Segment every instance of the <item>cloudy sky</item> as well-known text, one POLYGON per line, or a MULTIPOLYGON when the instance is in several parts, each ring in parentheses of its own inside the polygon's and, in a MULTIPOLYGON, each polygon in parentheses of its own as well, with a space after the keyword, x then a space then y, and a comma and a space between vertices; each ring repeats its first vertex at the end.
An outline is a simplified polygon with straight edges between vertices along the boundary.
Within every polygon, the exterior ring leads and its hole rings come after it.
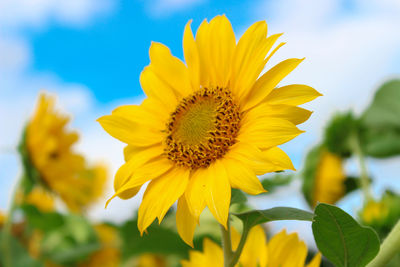
MULTIPOLYGON (((15 151, 22 128, 33 108, 39 91, 44 90, 57 94, 59 107, 73 116, 73 128, 79 129, 82 135, 78 149, 87 155, 90 160, 107 162, 110 167, 110 176, 122 162, 121 144, 106 134, 94 120, 100 116, 108 113, 117 106, 123 104, 139 103, 143 97, 138 78, 143 67, 149 63, 148 50, 151 41, 158 41, 168 45, 176 56, 182 58, 182 35, 184 26, 189 19, 193 19, 192 26, 195 30, 204 18, 210 19, 219 14, 226 14, 231 21, 237 36, 241 35, 248 26, 259 20, 267 20, 270 33, 285 33, 282 39, 287 42, 267 67, 271 67, 280 60, 290 57, 306 57, 305 61, 283 82, 309 84, 325 95, 307 106, 314 111, 311 119, 301 127, 308 132, 283 147, 292 158, 296 167, 300 168, 306 147, 317 143, 325 122, 334 111, 352 109, 359 113, 370 101, 377 86, 388 78, 400 75, 400 2, 396 0, 283 0, 279 1, 257 0, 252 1, 190 0, 0 0, 0 127, 0 209, 6 209, 11 187, 20 174, 18 156, 15 151)), ((114 200, 105 212, 102 203, 91 212, 94 219, 104 218, 120 221, 131 214, 120 211, 131 210, 141 198, 127 201, 114 200)), ((372 172, 379 176, 378 191, 388 185, 394 186, 395 172, 400 173, 399 158, 384 163, 376 161, 372 162, 372 172)), ((295 183, 292 187, 256 203, 262 209, 276 204, 303 207, 304 202, 293 196, 299 185, 295 183)), ((352 205, 343 205, 347 210, 352 211, 352 205)))

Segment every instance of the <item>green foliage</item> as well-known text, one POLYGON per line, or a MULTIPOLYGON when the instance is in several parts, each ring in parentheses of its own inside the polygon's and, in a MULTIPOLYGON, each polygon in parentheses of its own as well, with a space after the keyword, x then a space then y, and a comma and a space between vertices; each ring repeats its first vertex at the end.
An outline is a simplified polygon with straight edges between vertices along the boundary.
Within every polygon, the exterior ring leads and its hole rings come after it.
POLYGON ((60 227, 64 224, 64 217, 59 213, 55 212, 51 212, 43 213, 38 210, 38 208, 32 205, 25 204, 21 206, 21 207, 24 213, 26 219, 29 224, 30 227, 44 231, 50 231, 56 229, 60 227))
POLYGON ((261 210, 254 210, 237 214, 233 214, 237 217, 243 222, 244 229, 249 229, 256 225, 272 221, 283 220, 295 220, 312 221, 313 217, 313 214, 307 211, 302 210, 294 208, 286 207, 276 207, 271 209, 261 210))
POLYGON ((363 148, 366 154, 373 157, 384 158, 394 156, 400 154, 400 80, 397 79, 386 82, 378 89, 371 104, 370 105, 361 116, 361 121, 363 129, 362 134, 362 138, 363 148))
POLYGON ((321 152, 321 146, 317 146, 312 149, 311 149, 307 155, 305 160, 305 164, 302 172, 301 175, 303 182, 302 188, 302 192, 306 200, 310 207, 312 207, 313 199, 313 193, 316 174, 318 165, 320 160, 321 152))
POLYGON ((153 253, 167 255, 174 255, 182 257, 187 257, 190 247, 183 242, 176 231, 159 225, 155 222, 147 229, 147 233, 144 233, 142 237, 137 227, 137 219, 126 222, 121 228, 121 235, 123 242, 122 251, 123 259, 127 260, 134 256, 137 256, 143 253, 153 253))
POLYGON ((274 176, 263 179, 261 183, 262 183, 263 187, 269 192, 266 193, 271 193, 275 191, 278 188, 282 186, 285 186, 291 183, 293 179, 294 176, 289 174, 275 174, 274 176))
POLYGON ((400 196, 390 191, 386 191, 380 200, 376 201, 374 199, 372 205, 377 205, 373 212, 373 218, 366 218, 362 215, 366 208, 367 210, 370 203, 366 203, 363 208, 359 213, 360 221, 364 224, 372 227, 378 234, 382 239, 386 237, 394 226, 400 217, 400 196))
MULTIPOLYGON (((15 267, 44 267, 44 265, 38 261, 31 258, 27 251, 17 239, 12 236, 8 237, 9 242, 7 243, 10 247, 10 248, 11 255, 10 255, 12 266, 15 267)), ((3 251, 4 250, 0 249, 0 266, 4 266, 5 257, 2 255, 3 251)), ((4 234, 0 230, 0 242, 4 238, 4 234)))
POLYGON ((314 220, 312 226, 314 237, 317 245, 322 254, 338 267, 360 267, 364 266, 374 258, 378 253, 380 244, 378 236, 372 228, 359 225, 351 216, 339 208, 328 204, 319 204, 315 210, 314 220))
POLYGON ((41 212, 34 206, 25 204, 22 207, 25 217, 31 232, 36 231, 40 231, 42 235, 42 239, 38 241, 40 245, 42 257, 50 260, 56 263, 68 266, 73 266, 75 263, 85 259, 91 254, 99 249, 100 245, 96 234, 92 226, 87 219, 79 215, 69 214, 63 215, 56 212, 41 212))
POLYGON ((351 138, 353 138, 353 135, 358 133, 359 129, 359 123, 351 112, 345 113, 339 113, 334 116, 328 124, 325 130, 324 143, 328 150, 332 153, 339 155, 344 158, 345 157, 349 157, 352 153, 351 138))
POLYGON ((245 194, 240 190, 236 189, 232 189, 231 192, 231 205, 234 204, 243 204, 247 202, 247 198, 245 194))

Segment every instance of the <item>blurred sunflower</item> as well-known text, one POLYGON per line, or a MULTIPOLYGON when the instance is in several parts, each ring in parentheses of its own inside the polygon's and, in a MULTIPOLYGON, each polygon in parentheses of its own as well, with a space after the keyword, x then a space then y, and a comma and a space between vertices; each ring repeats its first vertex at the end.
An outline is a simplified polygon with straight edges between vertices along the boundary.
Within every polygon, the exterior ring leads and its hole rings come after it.
POLYGON ((120 266, 120 260, 121 256, 120 249, 120 243, 121 241, 117 229, 109 225, 105 224, 99 224, 94 226, 95 229, 100 241, 101 245, 101 249, 92 254, 88 260, 78 266, 81 267, 95 267, 99 266, 108 267, 116 267, 120 266))
POLYGON ((2 212, 0 210, 0 228, 2 228, 6 220, 6 215, 2 212))
POLYGON ((25 197, 24 202, 31 205, 35 206, 39 210, 43 212, 49 212, 54 211, 55 207, 55 203, 54 198, 51 194, 40 187, 36 187, 25 197))
POLYGON ((138 259, 136 264, 133 266, 138 267, 166 267, 167 265, 167 261, 166 263, 165 257, 154 254, 146 253, 145 254, 141 254, 138 259))
POLYGON ((317 167, 316 176, 313 199, 313 206, 316 206, 317 202, 332 204, 336 203, 340 199, 344 196, 346 190, 344 182, 346 179, 342 162, 342 159, 338 156, 325 150, 324 150, 321 155, 320 161, 317 167))
POLYGON ((361 218, 364 223, 368 225, 375 224, 382 224, 386 219, 389 214, 389 208, 386 202, 382 201, 369 200, 364 207, 361 213, 361 218))
MULTIPOLYGON (((298 238, 297 233, 288 234, 285 229, 274 236, 267 243, 265 233, 261 226, 255 226, 250 232, 248 238, 244 247, 237 266, 248 267, 264 267, 293 266, 297 266, 316 267, 320 266, 321 258, 321 253, 315 255, 311 262, 305 265, 306 258, 308 253, 306 244, 298 238)), ((201 266, 223 266, 224 261, 222 248, 206 237, 203 242, 203 252, 195 251, 191 251, 189 255, 189 260, 182 260, 182 267, 201 266)), ((239 244, 240 234, 232 227, 232 246, 235 250, 239 244)))
POLYGON ((345 184, 347 177, 344 170, 342 158, 336 154, 332 153, 324 146, 317 146, 308 153, 306 160, 304 170, 302 174, 303 178, 303 187, 302 189, 305 197, 308 203, 311 207, 315 207, 318 202, 331 204, 335 204, 339 200, 346 194, 346 191, 351 191, 351 188, 346 188, 346 184, 345 184))
POLYGON ((267 36, 267 25, 265 21, 256 22, 246 31, 237 43, 231 24, 225 16, 217 16, 209 22, 203 20, 194 39, 189 22, 185 27, 183 39, 183 48, 186 64, 172 55, 166 46, 153 42, 150 48, 150 63, 141 74, 140 81, 147 98, 139 105, 130 105, 119 107, 110 115, 101 117, 98 121, 109 134, 128 145, 125 149, 125 164, 117 171, 114 183, 115 195, 127 200, 137 194, 143 184, 149 181, 138 215, 138 226, 141 234, 157 217, 160 223, 168 210, 178 199, 177 222, 178 231, 185 242, 191 245, 195 228, 203 209, 207 206, 218 221, 226 228, 232 188, 238 188, 252 195, 266 192, 256 175, 294 168, 289 158, 278 146, 303 133, 295 126, 309 119, 311 111, 296 107, 321 95, 314 89, 305 85, 292 85, 276 88, 279 82, 304 59, 288 59, 278 64, 264 74, 260 75, 269 59, 283 44, 270 51, 281 34, 267 36))
POLYGON ((83 156, 74 152, 72 148, 78 139, 78 134, 67 129, 67 125, 69 121, 68 117, 59 113, 55 109, 55 99, 42 93, 39 97, 37 108, 27 127, 25 141, 29 162, 38 173, 40 185, 61 197, 71 211, 79 212, 101 195, 106 179, 106 171, 104 167, 99 165, 93 168, 89 168, 83 156))

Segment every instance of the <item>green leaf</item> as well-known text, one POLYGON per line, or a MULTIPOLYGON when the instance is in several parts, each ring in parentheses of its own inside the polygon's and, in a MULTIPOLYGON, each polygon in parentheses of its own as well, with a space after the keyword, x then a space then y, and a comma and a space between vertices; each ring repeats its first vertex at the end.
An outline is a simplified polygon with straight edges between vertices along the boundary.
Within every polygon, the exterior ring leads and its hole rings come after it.
POLYGON ((362 140, 363 149, 367 155, 380 158, 395 156, 400 154, 400 122, 399 118, 400 114, 400 80, 396 79, 387 82, 378 89, 371 104, 365 111, 361 117, 361 122, 363 127, 362 140))
POLYGON ((277 189, 278 187, 287 185, 291 183, 293 179, 294 175, 276 174, 274 176, 266 178, 261 182, 263 186, 268 192, 269 193, 271 193, 277 189))
POLYGON ((276 207, 271 209, 261 210, 254 210, 242 213, 236 214, 232 214, 237 217, 243 222, 244 228, 250 229, 254 226, 259 224, 264 223, 271 221, 284 220, 293 220, 312 221, 313 217, 313 214, 307 211, 302 210, 294 208, 286 207, 276 207))
POLYGON ((351 140, 353 134, 359 132, 359 122, 350 111, 345 113, 336 113, 330 121, 326 127, 324 135, 324 144, 329 152, 336 154, 343 158, 350 157, 352 153, 351 140))
POLYGON ((370 126, 381 128, 385 128, 389 126, 396 128, 400 128, 400 122, 399 118, 400 114, 400 79, 396 79, 387 82, 382 85, 377 91, 371 104, 366 110, 362 116, 362 120, 365 125, 370 126))
POLYGON ((400 130, 387 128, 385 129, 377 129, 370 127, 372 128, 367 129, 363 132, 362 139, 362 144, 365 154, 373 157, 380 158, 384 158, 394 156, 400 154, 400 130))
MULTIPOLYGON (((27 266, 32 267, 43 267, 44 265, 36 260, 30 257, 29 253, 26 250, 19 241, 15 237, 11 236, 9 236, 9 242, 7 243, 10 247, 12 267, 25 267, 27 266)), ((5 258, 2 254, 4 249, 0 249, 0 266, 5 266, 5 258)), ((0 241, 3 242, 3 239, 5 235, 0 230, 0 241)))
POLYGON ((64 223, 64 217, 60 214, 56 212, 52 212, 44 213, 38 210, 38 208, 32 205, 27 204, 23 204, 21 207, 24 213, 26 219, 30 226, 41 230, 45 232, 47 232, 55 229, 62 226, 64 223))
POLYGON ((41 243, 41 247, 44 257, 50 259, 55 262, 62 265, 72 265, 88 257, 92 253, 100 248, 100 245, 96 234, 92 226, 84 217, 71 214, 62 216, 62 224, 57 227, 55 227, 49 231, 45 231, 41 243))
POLYGON ((147 233, 144 233, 142 237, 137 227, 137 220, 132 220, 125 223, 121 228, 121 236, 123 240, 123 257, 125 260, 137 255, 144 253, 151 253, 167 255, 175 255, 181 257, 187 257, 190 247, 183 242, 176 231, 159 225, 155 222, 147 229, 147 233))
POLYGON ((338 267, 363 267, 375 257, 379 250, 380 244, 378 236, 372 228, 359 225, 351 216, 339 208, 331 205, 320 203, 315 210, 314 221, 312 225, 313 234, 318 248, 322 254, 338 267))
POLYGON ((242 204, 246 202, 247 202, 247 198, 245 194, 240 190, 236 189, 232 189, 231 194, 231 205, 234 204, 242 204))

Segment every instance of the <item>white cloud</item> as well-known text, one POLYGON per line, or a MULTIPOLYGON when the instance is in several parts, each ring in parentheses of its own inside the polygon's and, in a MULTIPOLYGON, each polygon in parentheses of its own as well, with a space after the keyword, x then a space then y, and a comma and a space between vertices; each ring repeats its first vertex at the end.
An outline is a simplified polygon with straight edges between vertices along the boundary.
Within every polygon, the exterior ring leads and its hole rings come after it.
POLYGON ((56 21, 65 25, 79 25, 88 23, 93 17, 99 14, 103 14, 109 12, 113 9, 115 2, 111 0, 27 0, 0 0, 0 11, 1 9, 0 24, 2 27, 6 27, 14 29, 22 27, 41 27, 50 22, 56 21))
POLYGON ((205 3, 205 2, 209 0, 145 0, 146 7, 150 15, 156 17, 163 17, 168 16, 174 13, 205 3))

